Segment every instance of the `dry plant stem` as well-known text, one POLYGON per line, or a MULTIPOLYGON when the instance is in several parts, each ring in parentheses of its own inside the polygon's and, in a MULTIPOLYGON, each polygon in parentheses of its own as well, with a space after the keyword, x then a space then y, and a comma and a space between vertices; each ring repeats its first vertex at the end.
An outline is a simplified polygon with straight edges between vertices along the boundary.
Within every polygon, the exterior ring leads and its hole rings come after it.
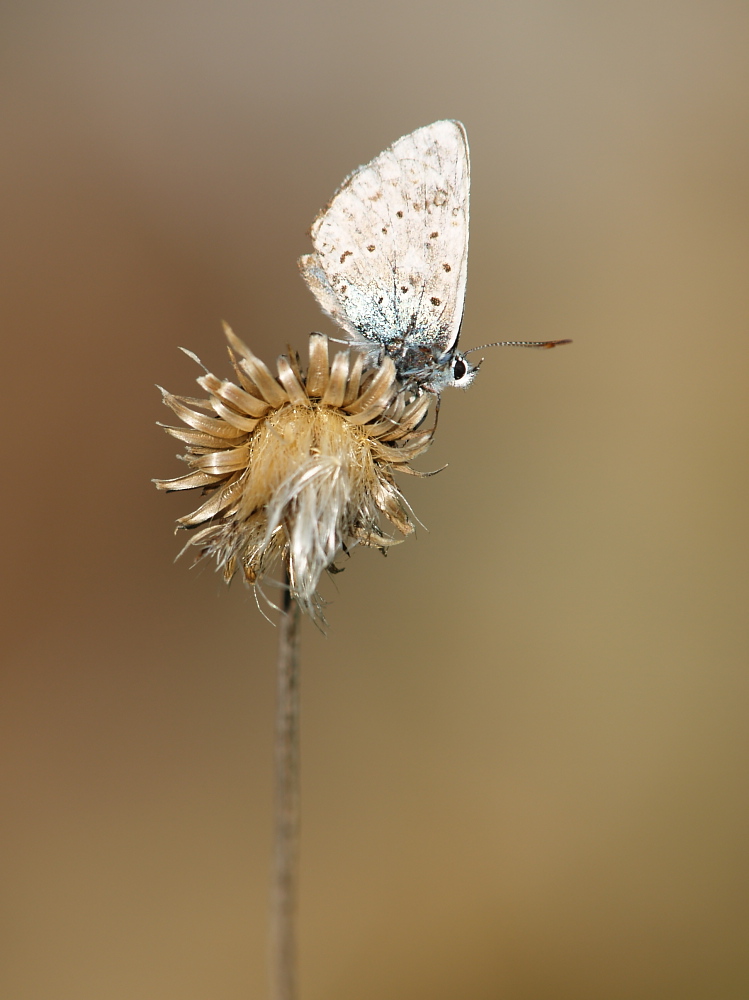
POLYGON ((296 1000, 296 919, 299 819, 299 662, 300 610, 296 601, 292 599, 287 575, 279 632, 275 766, 275 854, 272 911, 272 1000, 296 1000))

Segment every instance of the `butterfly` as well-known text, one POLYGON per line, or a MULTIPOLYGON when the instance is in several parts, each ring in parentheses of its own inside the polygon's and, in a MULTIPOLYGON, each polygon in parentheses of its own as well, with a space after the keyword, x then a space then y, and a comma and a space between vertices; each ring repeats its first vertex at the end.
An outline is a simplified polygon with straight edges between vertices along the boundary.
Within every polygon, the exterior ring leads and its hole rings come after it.
MULTIPOLYGON (((322 308, 346 333, 352 341, 375 359, 384 352, 392 358, 400 379, 417 391, 439 394, 446 386, 468 387, 478 371, 457 348, 464 306, 468 251, 470 173, 468 144, 464 126, 459 121, 441 120, 404 136, 346 179, 325 208, 318 215, 310 230, 314 252, 299 258, 300 272, 322 308)), ((568 341, 506 341, 482 346, 552 347, 568 341)))
POLYGON ((467 136, 461 122, 444 120, 425 126, 403 137, 364 166, 359 167, 344 182, 310 227, 314 252, 299 258, 300 272, 322 308, 358 346, 375 356, 383 352, 393 358, 399 378, 420 391, 441 392, 446 386, 468 386, 477 372, 456 349, 463 312, 467 271, 470 175, 467 136))

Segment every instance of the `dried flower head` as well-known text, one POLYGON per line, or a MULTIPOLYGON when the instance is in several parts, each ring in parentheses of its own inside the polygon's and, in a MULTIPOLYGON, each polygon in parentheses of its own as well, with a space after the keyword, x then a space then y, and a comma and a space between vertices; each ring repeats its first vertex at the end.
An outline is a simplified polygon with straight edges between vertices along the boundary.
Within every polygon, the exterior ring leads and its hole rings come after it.
POLYGON ((158 488, 166 491, 200 489, 206 498, 196 512, 178 519, 178 527, 195 532, 187 544, 200 550, 197 558, 214 557, 227 583, 240 568, 249 584, 260 585, 282 563, 293 597, 310 617, 321 618, 317 585, 324 570, 333 568, 336 557, 358 543, 384 550, 398 540, 383 532, 383 524, 394 527, 405 536, 414 531, 407 504, 393 478, 394 470, 417 474, 408 464, 430 446, 434 428, 421 430, 431 399, 399 383, 393 361, 388 357, 373 365, 362 354, 347 350, 337 353, 330 364, 328 337, 314 333, 309 336, 309 366, 304 374, 295 351, 278 358, 276 377, 226 325, 229 352, 238 382, 223 381, 208 371, 196 380, 209 397, 202 399, 175 396, 162 389, 163 400, 187 426, 164 428, 188 447, 181 457, 193 470, 178 479, 154 481, 158 488))

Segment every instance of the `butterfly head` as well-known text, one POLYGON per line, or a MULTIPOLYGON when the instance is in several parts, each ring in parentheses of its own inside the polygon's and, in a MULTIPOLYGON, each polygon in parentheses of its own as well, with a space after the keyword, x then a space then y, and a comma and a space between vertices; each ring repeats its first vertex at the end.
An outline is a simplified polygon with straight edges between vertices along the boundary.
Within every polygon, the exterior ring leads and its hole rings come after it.
POLYGON ((428 391, 439 393, 448 387, 465 388, 472 383, 480 365, 471 365, 462 354, 455 352, 447 355, 443 358, 438 360, 433 369, 423 383, 423 387, 428 391))
POLYGON ((463 354, 455 353, 451 357, 449 366, 445 370, 449 376, 449 380, 445 384, 457 388, 464 388, 470 385, 474 379, 480 364, 474 365, 469 364, 463 354))

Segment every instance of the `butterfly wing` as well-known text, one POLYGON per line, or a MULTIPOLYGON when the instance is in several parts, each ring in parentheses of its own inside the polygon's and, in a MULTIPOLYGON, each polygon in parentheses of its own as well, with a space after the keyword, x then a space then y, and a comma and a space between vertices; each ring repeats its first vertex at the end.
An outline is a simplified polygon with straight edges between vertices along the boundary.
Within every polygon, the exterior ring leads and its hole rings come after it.
POLYGON ((460 122, 444 120, 428 125, 400 139, 370 162, 356 170, 344 182, 327 207, 318 215, 311 229, 314 252, 299 259, 300 271, 321 307, 353 338, 388 345, 424 346, 439 355, 454 349, 460 328, 466 284, 469 210, 469 158, 465 130, 460 122))

